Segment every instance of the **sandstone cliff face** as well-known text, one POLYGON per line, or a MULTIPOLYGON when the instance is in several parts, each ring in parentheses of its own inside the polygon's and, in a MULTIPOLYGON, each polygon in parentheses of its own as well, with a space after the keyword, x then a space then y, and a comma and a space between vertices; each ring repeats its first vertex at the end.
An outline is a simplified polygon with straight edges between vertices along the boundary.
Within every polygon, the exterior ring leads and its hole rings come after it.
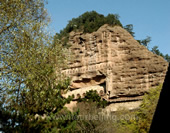
POLYGON ((73 55, 71 56, 73 57, 67 69, 63 70, 63 73, 71 78, 71 87, 72 91, 68 92, 66 95, 74 94, 76 100, 79 96, 83 96, 85 92, 91 89, 97 90, 100 95, 107 100, 111 102, 121 102, 141 99, 143 94, 151 88, 156 86, 160 83, 163 83, 165 75, 167 70, 168 64, 162 57, 158 56, 147 50, 147 48, 139 44, 127 31, 122 28, 118 26, 111 27, 107 25, 103 25, 97 31, 90 34, 83 34, 79 32, 71 32, 70 35, 69 42, 71 45, 70 50, 73 55))

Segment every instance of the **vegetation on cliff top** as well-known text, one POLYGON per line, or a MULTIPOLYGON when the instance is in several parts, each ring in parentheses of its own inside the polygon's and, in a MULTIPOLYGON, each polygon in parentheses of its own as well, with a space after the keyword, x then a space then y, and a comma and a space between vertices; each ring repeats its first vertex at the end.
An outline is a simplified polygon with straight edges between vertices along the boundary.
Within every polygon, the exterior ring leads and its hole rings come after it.
POLYGON ((96 11, 92 11, 90 12, 86 12, 79 16, 80 17, 74 18, 71 20, 69 22, 65 28, 60 32, 61 36, 63 36, 68 33, 72 31, 77 31, 75 30, 83 31, 85 33, 91 33, 97 30, 103 25, 106 24, 113 25, 111 26, 116 25, 122 26, 122 25, 119 20, 119 16, 116 14, 109 14, 106 16, 103 15, 96 12, 96 11))
POLYGON ((63 42, 66 47, 68 39, 70 31, 80 31, 84 33, 91 33, 98 30, 102 25, 107 24, 112 25, 110 26, 118 25, 122 27, 123 27, 120 21, 119 20, 119 16, 116 14, 109 14, 106 16, 103 15, 96 12, 96 11, 92 11, 90 12, 86 12, 79 16, 80 17, 74 18, 68 22, 67 26, 62 30, 61 30, 59 34, 57 32, 56 36, 58 40, 59 39, 62 40, 62 44, 63 42))
MULTIPOLYGON (((69 33, 73 31, 81 32, 86 33, 91 33, 98 30, 102 25, 107 24, 111 26, 115 26, 116 25, 120 26, 125 29, 134 37, 135 37, 135 32, 133 30, 133 26, 134 25, 130 24, 123 26, 119 19, 119 15, 117 14, 109 14, 106 16, 103 15, 98 13, 95 11, 89 11, 91 12, 86 12, 81 15, 80 16, 76 18, 72 18, 72 20, 70 20, 64 29, 59 32, 61 33, 56 33, 55 38, 62 41, 63 46, 68 46, 69 33)), ((145 46, 151 41, 151 38, 149 37, 145 38, 147 39, 142 40, 138 40, 139 43, 145 46)))

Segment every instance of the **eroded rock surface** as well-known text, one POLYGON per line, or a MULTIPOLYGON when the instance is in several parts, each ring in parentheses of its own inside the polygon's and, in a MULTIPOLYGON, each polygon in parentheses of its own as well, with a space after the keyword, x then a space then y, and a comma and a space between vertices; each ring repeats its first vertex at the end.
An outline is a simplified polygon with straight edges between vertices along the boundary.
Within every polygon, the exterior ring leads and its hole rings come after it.
POLYGON ((68 92, 67 95, 71 94, 75 94, 75 99, 80 96, 84 97, 83 96, 86 90, 92 89, 97 90, 100 95, 107 100, 111 102, 122 102, 141 99, 141 96, 151 88, 156 86, 160 83, 163 83, 165 76, 167 70, 168 64, 162 57, 156 55, 151 52, 145 47, 139 44, 127 31, 122 28, 118 26, 110 27, 112 26, 104 25, 96 31, 90 34, 84 34, 80 32, 71 32, 70 35, 69 42, 71 45, 70 50, 72 54, 72 60, 69 65, 69 68, 63 70, 63 73, 71 78, 71 87, 72 91, 68 92))

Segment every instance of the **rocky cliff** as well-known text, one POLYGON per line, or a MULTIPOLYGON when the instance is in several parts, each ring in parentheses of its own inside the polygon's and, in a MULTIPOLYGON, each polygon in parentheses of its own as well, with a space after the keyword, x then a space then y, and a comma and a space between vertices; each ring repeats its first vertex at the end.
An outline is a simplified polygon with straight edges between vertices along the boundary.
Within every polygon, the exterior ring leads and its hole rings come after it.
POLYGON ((165 75, 167 70, 168 64, 162 57, 156 55, 151 52, 145 47, 141 45, 124 29, 118 26, 112 27, 106 24, 99 28, 97 31, 90 34, 84 34, 80 32, 70 32, 69 42, 71 45, 70 50, 72 54, 72 58, 67 69, 63 70, 63 73, 71 78, 71 91, 66 94, 67 95, 75 94, 75 99, 85 94, 85 92, 91 89, 97 90, 100 95, 108 101, 112 102, 116 102, 133 101, 142 99, 142 95, 146 92, 151 88, 156 86, 160 83, 163 83, 165 75))

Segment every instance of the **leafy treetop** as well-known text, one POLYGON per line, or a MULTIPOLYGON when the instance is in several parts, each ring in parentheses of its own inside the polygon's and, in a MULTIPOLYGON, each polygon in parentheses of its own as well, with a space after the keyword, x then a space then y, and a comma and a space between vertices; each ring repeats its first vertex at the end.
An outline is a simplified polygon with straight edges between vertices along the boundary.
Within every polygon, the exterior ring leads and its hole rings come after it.
POLYGON ((61 35, 65 33, 73 31, 78 29, 84 32, 85 33, 91 33, 95 31, 103 25, 103 24, 118 25, 122 26, 122 25, 119 20, 118 17, 119 19, 118 15, 110 14, 109 14, 105 17, 104 15, 100 14, 95 11, 90 11, 92 12, 86 12, 77 18, 73 18, 63 30, 60 31, 61 35))
POLYGON ((114 25, 118 25, 122 27, 122 25, 120 21, 119 20, 119 16, 116 14, 109 14, 106 16, 103 15, 96 12, 96 11, 92 11, 90 12, 86 12, 78 17, 79 18, 74 18, 70 21, 69 22, 66 27, 62 30, 61 30, 59 34, 56 34, 58 38, 59 39, 63 39, 65 43, 65 45, 68 40, 69 33, 72 31, 82 31, 84 33, 91 33, 98 30, 102 25, 107 24, 114 26, 114 25))

